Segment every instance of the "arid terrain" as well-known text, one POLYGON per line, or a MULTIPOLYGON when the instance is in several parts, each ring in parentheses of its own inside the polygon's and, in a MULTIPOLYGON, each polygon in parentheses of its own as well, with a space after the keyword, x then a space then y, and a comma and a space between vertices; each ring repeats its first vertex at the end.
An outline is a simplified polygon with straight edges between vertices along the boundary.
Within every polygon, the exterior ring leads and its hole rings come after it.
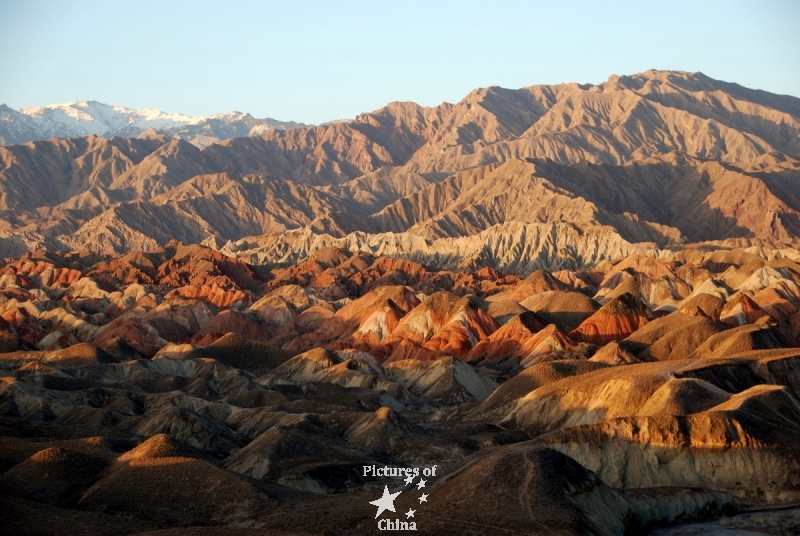
POLYGON ((349 122, 266 132, 200 146, 153 131, 134 137, 48 139, 0 147, 0 409, 0 531, 7 534, 336 535, 380 534, 375 505, 382 493, 400 493, 381 518, 415 523, 415 533, 436 535, 531 534, 798 534, 800 522, 800 100, 714 80, 697 73, 652 71, 592 85, 476 89, 459 103, 429 108, 398 102, 349 122), (412 482, 364 468, 420 470, 412 482))

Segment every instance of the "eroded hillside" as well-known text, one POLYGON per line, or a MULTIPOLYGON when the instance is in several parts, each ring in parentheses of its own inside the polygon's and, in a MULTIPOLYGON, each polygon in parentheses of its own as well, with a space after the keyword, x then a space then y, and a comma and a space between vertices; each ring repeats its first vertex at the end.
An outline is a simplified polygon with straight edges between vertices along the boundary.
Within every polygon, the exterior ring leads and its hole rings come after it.
MULTIPOLYGON (((743 239, 750 245, 796 244, 800 231, 800 198, 796 186, 800 172, 800 101, 714 80, 699 73, 649 71, 632 76, 614 77, 599 85, 562 84, 510 90, 494 87, 475 90, 458 103, 427 108, 411 103, 394 103, 350 121, 321 126, 271 130, 255 136, 233 138, 202 148, 155 132, 142 138, 84 138, 54 139, 0 147, 0 254, 14 257, 42 247, 55 251, 85 248, 105 254, 158 249, 174 239, 187 243, 223 244, 299 230, 357 241, 361 234, 407 233, 426 239, 472 237, 510 223, 568 223, 590 234, 599 227, 625 241, 669 248, 686 243, 743 239)), ((482 237, 480 248, 492 241, 482 237)), ((620 251, 602 251, 613 257, 620 251)))
POLYGON ((791 505, 800 500, 800 402, 800 268, 797 250, 687 249, 664 258, 633 255, 587 269, 534 272, 524 278, 492 270, 448 271, 407 260, 329 248, 291 265, 252 265, 206 247, 174 245, 155 251, 105 259, 95 254, 33 253, 5 264, 0 282, 2 335, 0 406, 0 492, 14 533, 34 533, 42 515, 54 531, 70 532, 108 525, 116 535, 187 526, 208 526, 208 534, 227 534, 231 527, 247 523, 258 534, 374 534, 372 502, 385 485, 400 489, 403 483, 364 474, 363 466, 438 467, 440 478, 428 479, 428 505, 417 504, 413 493, 402 493, 397 506, 419 510, 418 525, 426 534, 484 534, 487 529, 543 533, 622 534, 639 528, 749 509, 791 505))
POLYGON ((16 534, 374 534, 382 522, 414 523, 421 534, 635 534, 694 521, 751 530, 799 531, 800 472, 800 101, 711 79, 699 73, 650 71, 601 83, 477 89, 458 103, 429 107, 400 102, 337 124, 256 132, 215 143, 194 143, 150 131, 138 137, 50 139, 0 147, 0 531, 16 534))

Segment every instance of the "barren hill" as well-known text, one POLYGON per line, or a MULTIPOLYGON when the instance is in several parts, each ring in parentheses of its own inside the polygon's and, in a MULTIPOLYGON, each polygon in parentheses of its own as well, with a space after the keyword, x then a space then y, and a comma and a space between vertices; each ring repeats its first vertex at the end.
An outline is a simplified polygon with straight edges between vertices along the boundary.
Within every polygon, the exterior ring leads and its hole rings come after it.
POLYGON ((377 523, 414 522, 421 534, 630 534, 725 514, 728 527, 797 534, 800 463, 800 100, 748 89, 693 73, 649 71, 599 84, 477 89, 458 103, 427 107, 398 102, 345 123, 253 133, 205 146, 151 131, 140 137, 50 139, 0 147, 0 481, 1 527, 14 534, 375 534, 377 523), (365 471, 369 466, 428 470, 410 483, 365 471), (395 509, 374 515, 380 493, 396 496, 395 509))
MULTIPOLYGON (((692 248, 657 258, 632 254, 616 262, 592 260, 593 269, 537 270, 524 279, 488 268, 445 270, 433 265, 328 246, 293 264, 249 263, 204 246, 175 245, 108 258, 88 253, 34 252, 0 264, 0 496, 7 533, 138 533, 159 529, 174 534, 233 534, 255 524, 259 534, 376 534, 373 502, 388 485, 402 511, 415 510, 419 531, 426 534, 549 533, 622 535, 726 513, 731 524, 738 509, 786 512, 782 519, 760 522, 772 532, 796 533, 800 428, 800 254, 797 250, 692 248), (437 474, 405 487, 402 480, 365 474, 364 466, 437 467, 437 474)), ((183 195, 226 186, 226 178, 213 175, 186 184, 183 195)), ((569 234, 551 223, 550 240, 569 234)), ((252 175, 255 191, 269 183, 252 175)), ((551 251, 563 255, 571 245, 562 244, 551 251)))
MULTIPOLYGON (((600 234, 647 249, 680 247, 688 243, 736 239, 743 245, 795 245, 800 235, 800 100, 717 81, 698 73, 650 71, 631 76, 613 77, 599 85, 560 84, 511 90, 494 87, 475 90, 458 103, 425 108, 412 103, 394 103, 346 123, 278 130, 226 140, 201 149, 184 141, 154 134, 141 139, 93 137, 49 140, 0 147, 0 252, 9 257, 33 248, 73 249, 80 245, 100 253, 121 253, 131 248, 155 249, 175 238, 185 243, 238 244, 232 251, 252 250, 262 237, 306 228, 325 243, 324 234, 349 243, 394 243, 387 233, 408 233, 410 248, 392 246, 395 255, 420 256, 426 240, 472 238, 469 248, 495 248, 490 241, 509 224, 568 224, 583 234, 600 234)), ((619 251, 603 250, 588 257, 613 258, 619 251)), ((518 266, 533 266, 534 258, 517 258, 518 266)), ((462 249, 443 255, 465 260, 462 249)), ((276 237, 277 242, 292 242, 292 237, 276 237)))

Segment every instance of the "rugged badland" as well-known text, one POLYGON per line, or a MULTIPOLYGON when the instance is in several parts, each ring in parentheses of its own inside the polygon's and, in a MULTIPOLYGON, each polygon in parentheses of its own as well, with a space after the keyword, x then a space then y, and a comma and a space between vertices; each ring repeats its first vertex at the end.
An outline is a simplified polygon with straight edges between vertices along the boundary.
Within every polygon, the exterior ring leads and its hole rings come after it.
POLYGON ((399 494, 385 527, 412 523, 423 534, 631 534, 705 520, 789 535, 800 523, 800 377, 800 99, 757 91, 690 73, 651 71, 599 84, 477 89, 458 103, 429 108, 399 102, 344 123, 261 132, 205 145, 149 130, 131 137, 48 139, 0 147, 0 452, 0 498, 6 530, 16 534, 374 534, 381 530, 372 505, 386 487, 399 494), (433 467, 424 504, 412 484, 364 472, 364 466, 433 467))

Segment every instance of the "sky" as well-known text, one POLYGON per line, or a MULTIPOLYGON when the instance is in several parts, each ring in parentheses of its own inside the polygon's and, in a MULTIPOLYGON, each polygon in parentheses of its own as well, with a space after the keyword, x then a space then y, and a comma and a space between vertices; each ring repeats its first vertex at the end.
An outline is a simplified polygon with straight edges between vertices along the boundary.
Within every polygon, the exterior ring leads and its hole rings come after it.
POLYGON ((718 1, 531 1, 512 0, 474 1, 402 0, 321 1, 89 0, 0 0, 0 102, 15 108, 84 100, 197 115, 235 111, 250 112, 253 116, 312 123, 351 118, 395 101, 412 101, 429 106, 460 100, 475 88, 496 85, 508 88, 567 82, 600 83, 613 74, 632 74, 653 68, 702 72, 714 78, 780 94, 800 95, 800 0, 718 1))

